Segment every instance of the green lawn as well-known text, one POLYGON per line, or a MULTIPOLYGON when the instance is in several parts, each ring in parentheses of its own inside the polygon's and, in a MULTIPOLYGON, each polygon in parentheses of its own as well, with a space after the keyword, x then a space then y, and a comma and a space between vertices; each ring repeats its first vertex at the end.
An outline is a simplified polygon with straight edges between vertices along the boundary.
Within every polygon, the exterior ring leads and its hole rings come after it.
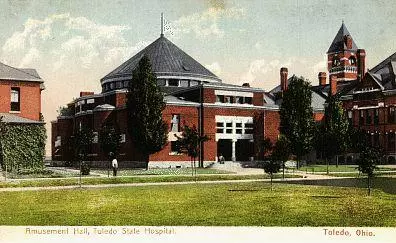
MULTIPOLYGON (((259 179, 269 179, 269 176, 267 174, 257 175, 198 175, 196 178, 192 176, 183 175, 179 176, 150 176, 145 177, 141 176, 127 177, 100 177, 96 178, 88 177, 82 178, 82 184, 85 185, 110 184, 137 183, 162 182, 170 182, 193 181, 229 180, 259 179)), ((66 186, 79 185, 79 177, 75 178, 49 179, 25 180, 15 180, 4 182, 5 181, 0 182, 0 188, 13 187, 35 187, 58 186, 66 186)), ((288 178, 295 177, 301 177, 296 175, 284 175, 288 178)), ((282 178, 282 174, 278 174, 273 177, 276 178, 282 178)))
MULTIPOLYGON (((186 225, 231 226, 235 225, 244 226, 382 226, 396 227, 396 195, 384 192, 379 189, 374 189, 372 197, 366 197, 366 189, 280 184, 276 184, 273 191, 269 190, 269 184, 261 183, 227 184, 204 184, 136 187, 96 189, 84 189, 16 192, 0 192, 0 208, 1 212, 0 225, 159 225, 186 225)), ((395 180, 390 179, 389 185, 395 185, 395 180)))
MULTIPOLYGON (((172 168, 158 169, 154 168, 152 169, 147 170, 141 169, 120 169, 117 174, 121 176, 147 175, 191 175, 192 173, 192 169, 190 168, 172 168)), ((214 169, 206 168, 197 168, 196 172, 198 173, 196 174, 230 174, 231 172, 214 169)), ((94 169, 90 172, 107 175, 108 172, 107 169, 94 169)), ((110 171, 110 174, 112 174, 112 171, 110 171)))

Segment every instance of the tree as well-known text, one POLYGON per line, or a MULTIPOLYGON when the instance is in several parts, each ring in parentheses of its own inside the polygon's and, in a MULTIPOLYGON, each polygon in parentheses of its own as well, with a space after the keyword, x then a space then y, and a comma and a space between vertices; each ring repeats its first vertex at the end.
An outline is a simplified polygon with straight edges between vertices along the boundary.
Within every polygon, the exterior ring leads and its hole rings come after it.
POLYGON ((129 91, 127 97, 128 123, 128 130, 134 145, 137 147, 144 157, 146 164, 146 169, 148 169, 149 155, 161 150, 167 141, 167 125, 162 118, 162 112, 165 107, 165 104, 162 93, 157 85, 156 77, 152 70, 150 62, 147 56, 143 56, 135 70, 133 71, 132 80, 129 87, 129 91))
MULTIPOLYGON (((341 102, 336 96, 332 96, 328 99, 325 111, 324 134, 318 135, 321 136, 325 135, 324 146, 324 150, 327 158, 329 159, 340 154, 344 154, 351 145, 350 135, 351 135, 350 126, 341 102)), ((338 165, 338 157, 337 159, 337 167, 338 165)))
MULTIPOLYGON (((313 112, 311 104, 312 96, 311 86, 310 86, 309 82, 302 77, 300 78, 293 76, 288 86, 288 90, 284 92, 283 99, 280 110, 280 131, 287 139, 290 143, 291 152, 297 156, 297 162, 301 161, 301 157, 309 152, 312 148, 314 133, 314 127, 313 112)), ((296 166, 300 166, 298 162, 296 166)))
POLYGON ((78 161, 80 168, 80 174, 85 174, 83 175, 89 174, 90 168, 90 164, 86 162, 88 155, 89 154, 91 150, 91 146, 93 142, 94 136, 92 129, 86 128, 87 127, 83 127, 79 129, 78 129, 73 138, 73 144, 74 156, 77 161, 78 161))
POLYGON ((280 164, 276 160, 271 158, 271 160, 267 161, 264 162, 264 171, 268 174, 270 175, 270 178, 271 192, 273 188, 272 186, 273 184, 273 174, 278 173, 280 169, 280 164))
POLYGON ((116 127, 112 124, 104 124, 101 128, 99 135, 99 141, 101 149, 106 156, 108 156, 109 161, 108 166, 108 175, 109 177, 110 162, 112 158, 117 156, 121 146, 121 135, 118 128, 116 127))
POLYGON ((175 135, 179 144, 178 148, 179 152, 184 153, 191 157, 190 158, 192 169, 192 175, 196 174, 196 170, 195 161, 200 151, 200 144, 204 142, 209 140, 209 138, 205 135, 203 136, 199 135, 199 134, 194 124, 193 128, 188 126, 189 125, 184 125, 183 129, 182 130, 182 134, 180 137, 176 135, 175 135))
POLYGON ((368 194, 370 197, 371 191, 371 183, 372 179, 374 176, 374 172, 377 168, 376 166, 383 158, 383 152, 378 148, 367 146, 361 151, 359 160, 358 161, 358 170, 362 173, 367 175, 367 184, 368 194))
POLYGON ((290 143, 285 136, 280 136, 276 143, 275 144, 271 157, 272 160, 276 161, 281 162, 283 171, 283 180, 285 177, 284 178, 285 167, 285 162, 288 160, 291 153, 290 150, 290 143))

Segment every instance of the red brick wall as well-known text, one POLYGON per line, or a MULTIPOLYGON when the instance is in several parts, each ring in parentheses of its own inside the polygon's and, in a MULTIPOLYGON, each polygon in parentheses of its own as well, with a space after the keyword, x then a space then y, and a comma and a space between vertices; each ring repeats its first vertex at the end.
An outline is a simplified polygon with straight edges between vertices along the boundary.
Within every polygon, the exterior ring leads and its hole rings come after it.
POLYGON ((264 100, 263 93, 253 93, 253 105, 258 106, 263 106, 264 102, 264 100))
POLYGON ((216 102, 216 98, 215 91, 214 89, 209 89, 205 88, 204 90, 203 88, 203 95, 204 103, 214 103, 216 102))
POLYGON ((11 98, 10 100, 11 87, 16 87, 20 88, 20 113, 13 113, 13 114, 26 118, 38 121, 40 119, 41 105, 41 96, 40 83, 36 82, 29 82, 7 81, 1 80, 0 85, 0 112, 9 113, 11 106, 11 98))
POLYGON ((56 121, 58 122, 53 122, 51 125, 52 129, 51 136, 51 143, 52 159, 58 161, 64 161, 69 160, 73 157, 69 150, 68 142, 70 141, 70 137, 73 133, 73 119, 60 119, 56 121), (60 153, 57 153, 58 156, 55 156, 55 150, 58 148, 55 148, 55 141, 57 136, 61 136, 61 142, 60 153))

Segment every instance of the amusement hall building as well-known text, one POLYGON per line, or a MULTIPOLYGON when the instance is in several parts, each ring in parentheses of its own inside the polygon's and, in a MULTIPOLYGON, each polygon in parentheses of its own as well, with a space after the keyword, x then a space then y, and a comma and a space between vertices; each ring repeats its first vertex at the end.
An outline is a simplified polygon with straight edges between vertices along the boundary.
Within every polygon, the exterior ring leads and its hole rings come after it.
POLYGON ((126 97, 132 73, 143 56, 147 55, 151 62, 153 71, 157 78, 158 85, 163 92, 166 106, 163 112, 163 118, 168 124, 168 142, 162 150, 149 156, 149 167, 184 167, 190 165, 190 158, 186 155, 177 152, 177 139, 175 135, 181 135, 181 129, 183 125, 196 126, 201 133, 208 136, 210 140, 204 143, 201 149, 200 161, 203 166, 209 165, 216 162, 220 153, 228 161, 247 161, 252 160, 260 156, 258 144, 265 136, 275 142, 278 136, 279 117, 278 108, 273 101, 262 89, 250 87, 247 83, 241 86, 224 83, 221 79, 208 70, 161 34, 159 38, 100 80, 102 91, 99 95, 91 92, 80 92, 80 97, 68 104, 68 108, 52 124, 52 159, 56 161, 66 161, 71 159, 70 140, 76 130, 83 126, 91 129, 96 133, 90 156, 94 166, 101 166, 106 165, 107 156, 101 152, 97 136, 103 124, 109 122, 119 127, 122 135, 122 145, 118 158, 121 166, 136 166, 142 159, 141 155, 134 145, 128 133, 127 122, 126 97))

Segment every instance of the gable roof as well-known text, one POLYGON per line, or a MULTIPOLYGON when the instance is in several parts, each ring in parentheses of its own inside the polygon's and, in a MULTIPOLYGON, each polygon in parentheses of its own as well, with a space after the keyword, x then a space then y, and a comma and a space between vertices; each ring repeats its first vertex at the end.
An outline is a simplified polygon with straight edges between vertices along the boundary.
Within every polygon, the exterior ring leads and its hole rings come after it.
MULTIPOLYGON (((348 49, 344 41, 344 36, 348 35, 351 36, 351 35, 346 27, 344 23, 342 23, 342 24, 334 39, 329 48, 327 52, 328 53, 343 51, 348 49)), ((358 48, 352 37, 352 48, 348 50, 350 50, 356 51, 358 48)))
POLYGON ((44 82, 38 74, 36 70, 35 69, 31 69, 15 68, 0 62, 0 79, 5 80, 27 81, 44 83, 42 82, 44 82))
POLYGON ((141 51, 125 62, 101 79, 102 82, 108 79, 123 77, 127 77, 131 78, 133 70, 136 68, 141 58, 146 54, 151 62, 154 73, 158 76, 179 76, 208 79, 215 82, 222 82, 217 76, 207 69, 178 47, 162 35, 156 40, 141 51))

